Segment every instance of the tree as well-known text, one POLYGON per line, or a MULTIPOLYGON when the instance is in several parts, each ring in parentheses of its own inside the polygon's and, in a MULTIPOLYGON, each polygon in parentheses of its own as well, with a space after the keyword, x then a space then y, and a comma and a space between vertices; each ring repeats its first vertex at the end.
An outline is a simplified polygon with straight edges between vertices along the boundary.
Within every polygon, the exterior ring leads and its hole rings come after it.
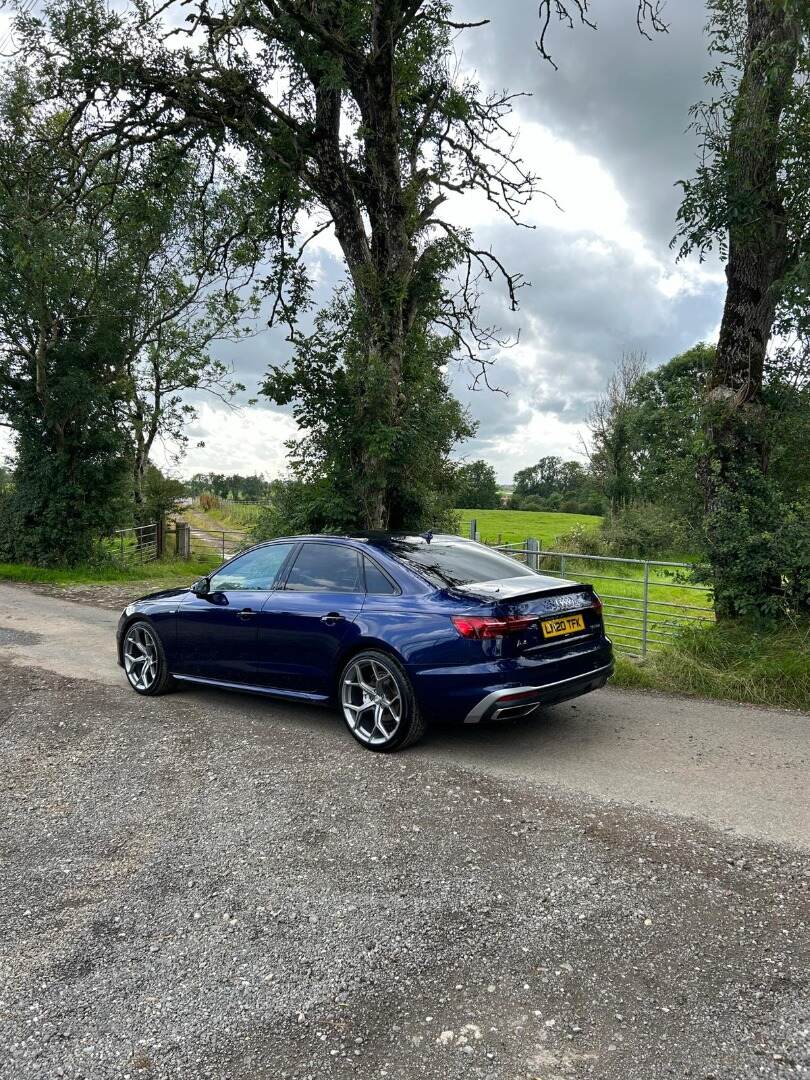
MULTIPOLYGON (((448 334, 453 350, 476 367, 476 379, 487 383, 487 348, 500 342, 497 329, 478 320, 478 283, 500 277, 513 310, 523 281, 442 209, 448 200, 475 191, 514 222, 537 186, 516 155, 507 124, 514 94, 482 95, 474 81, 462 77, 454 53, 454 37, 474 24, 454 20, 447 0, 270 0, 259 6, 226 1, 213 12, 206 0, 149 5, 148 0, 123 11, 108 11, 101 1, 56 0, 43 18, 23 10, 17 21, 24 55, 52 85, 52 93, 71 102, 65 130, 79 162, 94 154, 101 169, 140 146, 155 147, 171 140, 183 154, 197 151, 219 163, 243 162, 262 210, 253 226, 257 237, 269 227, 276 244, 267 283, 275 295, 271 322, 285 322, 298 349, 306 349, 296 321, 309 296, 298 223, 322 215, 311 236, 331 225, 342 249, 354 294, 357 346, 369 377, 356 383, 354 418, 366 441, 355 462, 355 492, 351 499, 367 526, 402 525, 401 511, 412 503, 401 487, 400 460, 412 411, 406 356, 411 350, 445 364, 449 354, 439 347, 423 348, 430 332, 448 334)), ((553 11, 563 23, 588 22, 586 0, 554 0, 553 11)), ((638 28, 664 29, 656 2, 637 0, 638 28)), ((544 58, 552 3, 541 0, 539 50, 544 58)), ((287 396, 307 411, 307 384, 287 396)), ((150 433, 136 403, 133 425, 150 433)), ((169 429, 177 434, 180 417, 168 408, 169 429)), ((432 379, 443 395, 444 369, 432 379)), ((412 388, 417 397, 430 380, 412 388)))
POLYGON ((151 523, 163 520, 169 515, 175 514, 179 511, 181 502, 185 492, 185 488, 181 480, 164 475, 160 469, 150 463, 145 470, 143 494, 143 507, 145 520, 151 523))
MULTIPOLYGON (((306 531, 349 531, 369 522, 368 492, 363 465, 369 452, 374 453, 379 438, 389 440, 390 434, 380 430, 376 416, 358 412, 357 399, 381 389, 368 383, 385 377, 378 368, 368 371, 364 316, 358 314, 352 291, 346 288, 317 316, 313 334, 299 342, 291 364, 272 368, 264 391, 281 404, 292 404, 294 417, 306 435, 287 444, 297 503, 290 524, 279 526, 287 533, 293 523, 306 525, 306 531)), ((391 518, 402 529, 455 528, 453 508, 453 467, 448 457, 456 441, 473 436, 475 429, 457 400, 450 393, 444 373, 452 346, 451 338, 430 332, 427 318, 420 318, 411 329, 408 349, 403 359, 401 421, 393 446, 396 455, 397 479, 387 488, 391 518)), ((291 507, 290 500, 282 500, 271 517, 275 528, 282 522, 279 506, 291 507)))
POLYGON ((562 464, 562 459, 557 456, 544 456, 537 464, 518 471, 513 478, 514 484, 513 491, 516 498, 524 498, 528 496, 537 496, 546 497, 561 490, 562 464))
POLYGON ((237 339, 249 333, 246 318, 257 311, 257 295, 246 294, 261 248, 245 234, 251 217, 247 200, 233 168, 223 165, 218 176, 209 176, 200 153, 181 153, 170 142, 148 161, 126 206, 119 209, 127 215, 133 239, 128 248, 137 282, 123 325, 125 357, 124 418, 131 437, 133 461, 133 495, 137 514, 144 503, 144 480, 153 447, 157 439, 181 452, 187 444, 186 425, 196 417, 196 409, 184 397, 190 391, 204 391, 227 403, 243 386, 232 378, 230 367, 210 353, 212 344, 223 339, 237 339))
POLYGON ((43 105, 41 84, 22 67, 13 68, 0 87, 0 420, 13 430, 17 458, 12 507, 20 556, 50 563, 87 559, 94 540, 129 516, 123 495, 126 472, 138 503, 148 456, 156 437, 182 437, 179 426, 183 411, 179 390, 204 387, 226 391, 224 367, 207 354, 209 342, 235 329, 243 307, 233 291, 250 274, 255 245, 243 240, 245 218, 235 192, 222 193, 217 176, 207 176, 200 195, 189 196, 201 180, 201 159, 168 141, 157 147, 117 152, 107 140, 105 156, 89 167, 68 143, 73 119, 65 104, 43 105))
MULTIPOLYGON (((267 0, 261 5, 227 2, 213 11, 205 0, 138 6, 130 12, 106 12, 100 4, 65 0, 45 34, 38 20, 23 20, 27 49, 53 68, 53 55, 69 57, 59 79, 78 93, 89 87, 88 106, 120 146, 151 142, 167 134, 188 146, 203 144, 225 154, 238 147, 271 206, 278 249, 268 282, 274 294, 272 322, 284 321, 301 350, 297 318, 309 295, 297 226, 303 213, 318 220, 312 235, 332 225, 343 254, 354 295, 357 342, 368 377, 357 384, 352 421, 367 440, 355 462, 357 499, 363 525, 399 527, 408 498, 401 488, 400 449, 408 439, 408 353, 422 347, 427 329, 447 334, 454 350, 476 367, 476 378, 487 383, 488 348, 501 342, 497 328, 479 322, 478 284, 499 278, 514 311, 523 280, 445 211, 448 200, 475 192, 514 223, 538 186, 516 154, 508 123, 515 96, 507 92, 484 95, 455 61, 454 37, 475 25, 455 19, 447 0, 267 0)), ((586 0, 554 1, 553 10, 562 22, 588 21, 586 0)), ((638 0, 638 26, 664 30, 656 3, 638 0)), ((543 0, 539 49, 544 58, 552 4, 543 0)), ((309 389, 304 381, 297 389, 286 383, 287 400, 303 400, 309 389)), ((441 349, 434 349, 435 361, 449 359, 441 349)), ((278 385, 272 373, 267 390, 278 385)))
MULTIPOLYGON (((450 197, 476 191, 513 222, 536 188, 535 180, 515 155, 507 124, 514 94, 483 95, 473 80, 458 73, 451 42, 460 28, 444 0, 333 0, 317 5, 289 0, 272 0, 262 8, 234 3, 215 15, 203 2, 187 18, 193 29, 185 44, 168 40, 161 20, 167 7, 120 14, 67 0, 39 54, 67 53, 71 58, 60 79, 75 90, 92 84, 93 112, 121 148, 172 134, 185 144, 246 151, 256 181, 274 207, 274 228, 279 248, 268 282, 274 294, 272 322, 285 321, 299 350, 307 348, 296 319, 309 294, 295 226, 300 211, 321 215, 316 232, 331 224, 343 252, 353 292, 355 342, 367 377, 356 383, 352 425, 366 434, 363 451, 354 461, 361 523, 369 527, 399 526, 408 495, 402 488, 401 451, 413 407, 407 400, 408 355, 426 342, 427 321, 473 362, 499 338, 495 329, 478 322, 478 281, 500 277, 513 309, 523 281, 441 209, 450 197)), ((432 347, 420 355, 445 365, 452 350, 432 347)), ((36 49, 37 27, 29 31, 28 46, 36 49)), ((478 375, 486 379, 486 360, 480 360, 478 375)), ((288 383, 284 389, 292 401, 298 392, 288 383)), ((278 382, 273 372, 267 386, 271 392, 278 382)))
POLYGON ((460 508, 486 509, 499 507, 501 503, 497 480, 494 468, 485 461, 481 459, 459 465, 455 472, 455 486, 456 492, 455 505, 460 508))
POLYGON ((707 439, 702 469, 718 616, 730 616, 744 610, 771 611, 783 587, 781 572, 746 553, 745 537, 764 537, 786 511, 767 477, 769 417, 764 392, 766 357, 776 321, 788 326, 807 309, 810 296, 810 136, 810 102, 807 91, 810 8, 793 0, 711 0, 709 30, 721 63, 706 79, 717 90, 714 100, 696 106, 692 114, 704 148, 704 160, 694 180, 685 183, 679 222, 682 255, 694 250, 703 254, 716 245, 726 260, 727 291, 718 344, 708 383, 704 421, 707 439))
POLYGON ((15 481, 6 509, 7 520, 3 543, 7 558, 38 562, 75 562, 88 557, 94 538, 115 525, 123 504, 128 451, 118 408, 122 395, 123 360, 117 306, 129 294, 128 267, 109 213, 117 181, 114 163, 97 172, 95 185, 79 200, 66 200, 62 180, 70 174, 70 162, 59 144, 65 117, 57 112, 38 117, 32 102, 31 83, 24 71, 16 69, 0 87, 0 420, 13 431, 16 454, 15 481), (99 284, 103 279, 108 292, 100 296, 99 284))
POLYGON ((634 388, 646 370, 647 358, 644 352, 632 351, 623 353, 608 381, 607 391, 594 402, 588 420, 592 443, 587 447, 592 471, 599 481, 603 492, 614 512, 630 503, 635 493, 635 475, 632 444, 628 421, 634 388))
POLYGON ((668 508, 673 515, 683 518, 696 530, 700 529, 704 510, 703 495, 699 479, 699 464, 702 451, 702 406, 715 354, 715 346, 700 343, 653 370, 642 374, 631 387, 627 402, 625 431, 632 465, 635 496, 642 502, 668 508))

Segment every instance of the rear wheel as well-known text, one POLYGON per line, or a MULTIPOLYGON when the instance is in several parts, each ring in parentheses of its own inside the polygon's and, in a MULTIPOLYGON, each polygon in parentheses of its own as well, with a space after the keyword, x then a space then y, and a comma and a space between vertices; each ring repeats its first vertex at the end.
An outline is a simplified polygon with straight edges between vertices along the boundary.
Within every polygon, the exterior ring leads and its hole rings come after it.
POLYGON ((142 619, 131 624, 126 631, 123 644, 123 657, 125 673, 132 688, 140 695, 155 696, 169 692, 176 684, 169 672, 163 648, 158 635, 150 625, 142 619))
POLYGON ((379 752, 389 752, 405 748, 418 740, 424 732, 426 725, 420 711, 408 676, 399 663, 392 657, 378 650, 368 650, 353 656, 345 666, 339 680, 339 700, 344 720, 355 739, 368 749, 379 752))

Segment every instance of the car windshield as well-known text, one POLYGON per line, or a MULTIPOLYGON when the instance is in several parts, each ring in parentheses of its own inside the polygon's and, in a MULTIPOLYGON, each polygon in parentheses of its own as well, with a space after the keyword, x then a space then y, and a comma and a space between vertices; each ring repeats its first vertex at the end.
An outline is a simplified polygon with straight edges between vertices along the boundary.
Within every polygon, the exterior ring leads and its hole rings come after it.
POLYGON ((488 549, 476 543, 459 540, 434 539, 429 543, 421 538, 393 538, 385 544, 385 549, 415 569, 424 577, 437 587, 444 588, 524 576, 534 576, 534 572, 524 565, 509 557, 488 549))

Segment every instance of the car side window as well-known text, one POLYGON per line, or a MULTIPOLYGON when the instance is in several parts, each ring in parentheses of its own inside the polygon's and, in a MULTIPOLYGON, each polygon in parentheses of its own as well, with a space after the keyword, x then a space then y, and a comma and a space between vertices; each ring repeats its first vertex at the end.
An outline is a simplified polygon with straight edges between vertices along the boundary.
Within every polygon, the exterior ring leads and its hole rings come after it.
POLYGON ((287 578, 285 586, 286 590, 303 591, 362 592, 361 566, 358 552, 353 548, 340 544, 304 543, 287 578))
POLYGON ((234 560, 221 571, 212 577, 210 583, 210 592, 243 591, 270 591, 285 560, 295 545, 291 543, 279 543, 255 549, 234 560))
POLYGON ((364 557, 365 578, 366 590, 369 594, 379 594, 390 595, 396 593, 396 588, 392 582, 372 560, 364 557))

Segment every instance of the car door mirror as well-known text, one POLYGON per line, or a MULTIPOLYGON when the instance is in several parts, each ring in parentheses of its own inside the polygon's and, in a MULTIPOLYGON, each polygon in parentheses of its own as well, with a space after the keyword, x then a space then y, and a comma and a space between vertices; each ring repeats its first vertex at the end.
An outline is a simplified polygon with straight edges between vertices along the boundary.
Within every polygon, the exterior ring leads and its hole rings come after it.
POLYGON ((192 583, 191 590, 197 597, 204 597, 209 595, 210 587, 210 581, 206 576, 192 583))

